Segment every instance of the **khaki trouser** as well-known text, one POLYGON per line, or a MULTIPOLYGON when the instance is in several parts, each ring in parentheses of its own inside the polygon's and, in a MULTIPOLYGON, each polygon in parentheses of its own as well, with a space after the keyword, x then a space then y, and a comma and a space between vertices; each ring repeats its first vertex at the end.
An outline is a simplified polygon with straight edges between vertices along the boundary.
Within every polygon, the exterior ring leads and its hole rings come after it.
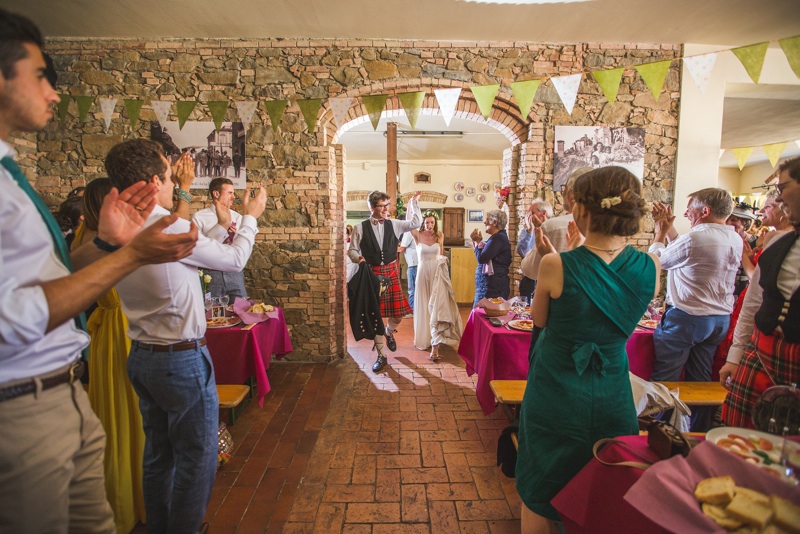
POLYGON ((82 384, 78 381, 71 385, 66 383, 36 394, 28 394, 0 403, 0 510, 0 533, 115 533, 113 513, 107 501, 104 486, 103 457, 105 446, 105 432, 91 408, 82 384))

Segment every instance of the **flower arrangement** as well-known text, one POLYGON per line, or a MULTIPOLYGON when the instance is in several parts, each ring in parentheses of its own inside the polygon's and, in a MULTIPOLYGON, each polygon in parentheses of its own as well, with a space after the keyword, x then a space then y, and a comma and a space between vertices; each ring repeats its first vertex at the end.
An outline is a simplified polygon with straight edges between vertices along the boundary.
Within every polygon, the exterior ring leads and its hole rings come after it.
POLYGON ((423 220, 428 217, 432 217, 439 221, 439 215, 433 210, 428 210, 424 211, 422 215, 423 220))
POLYGON ((510 189, 509 185, 504 187, 495 187, 495 195, 498 208, 502 208, 502 207, 507 201, 508 197, 510 193, 510 189))
POLYGON ((206 295, 208 293, 209 285, 211 281, 211 275, 205 273, 202 270, 198 269, 198 274, 200 278, 201 286, 203 295, 206 295))

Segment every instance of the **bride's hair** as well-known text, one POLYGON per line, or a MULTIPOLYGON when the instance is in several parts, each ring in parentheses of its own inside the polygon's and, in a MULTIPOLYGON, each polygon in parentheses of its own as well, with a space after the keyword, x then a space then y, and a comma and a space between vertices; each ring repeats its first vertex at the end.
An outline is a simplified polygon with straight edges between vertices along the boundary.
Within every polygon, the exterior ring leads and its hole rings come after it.
POLYGON ((425 220, 428 218, 434 218, 434 223, 433 232, 435 236, 438 236, 438 219, 434 213, 426 212, 423 216, 422 222, 419 231, 425 231, 425 220))

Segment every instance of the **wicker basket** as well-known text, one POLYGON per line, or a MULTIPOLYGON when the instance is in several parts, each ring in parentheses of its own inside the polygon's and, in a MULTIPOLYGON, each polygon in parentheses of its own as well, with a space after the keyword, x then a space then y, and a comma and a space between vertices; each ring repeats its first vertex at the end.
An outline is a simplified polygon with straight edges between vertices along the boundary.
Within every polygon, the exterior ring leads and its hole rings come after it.
POLYGON ((483 308, 485 312, 485 314, 489 317, 498 317, 507 315, 507 314, 512 311, 509 309, 503 310, 483 308))

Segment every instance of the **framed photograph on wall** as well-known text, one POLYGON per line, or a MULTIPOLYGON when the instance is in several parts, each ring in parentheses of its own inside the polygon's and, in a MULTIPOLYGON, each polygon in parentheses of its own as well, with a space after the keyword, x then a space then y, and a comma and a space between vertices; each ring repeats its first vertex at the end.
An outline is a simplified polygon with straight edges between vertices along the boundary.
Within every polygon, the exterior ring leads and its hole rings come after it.
POLYGON ((477 223, 483 222, 484 218, 484 210, 468 210, 468 222, 479 222, 477 223))

